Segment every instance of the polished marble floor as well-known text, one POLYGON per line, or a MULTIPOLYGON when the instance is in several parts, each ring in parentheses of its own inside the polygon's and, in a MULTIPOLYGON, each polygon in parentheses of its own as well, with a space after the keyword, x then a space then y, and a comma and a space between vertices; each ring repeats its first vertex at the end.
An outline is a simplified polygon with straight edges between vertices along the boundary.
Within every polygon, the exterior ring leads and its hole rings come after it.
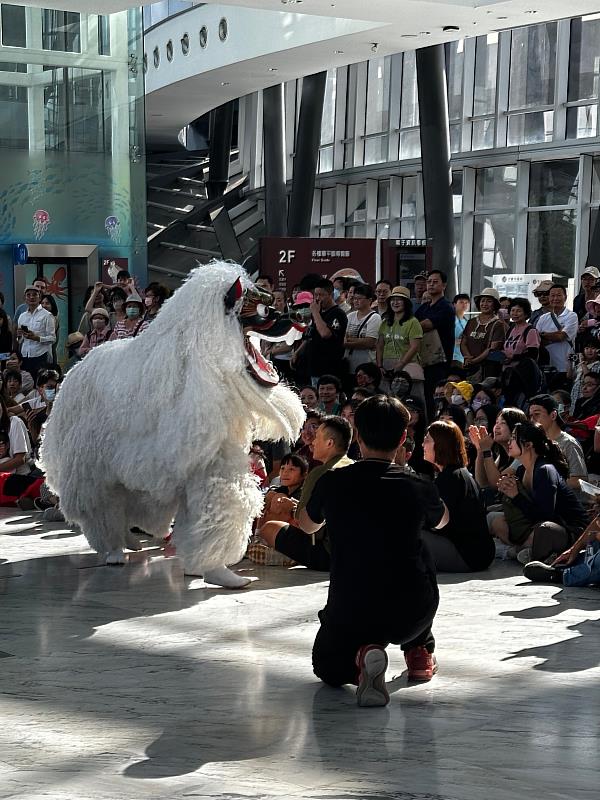
POLYGON ((134 556, 126 567, 103 567, 81 537, 63 525, 40 524, 39 515, 0 510, 0 721, 0 797, 30 800, 173 798, 263 799, 280 797, 337 800, 486 800, 598 798, 600 753, 600 591, 527 585, 513 565, 498 561, 488 574, 440 577, 442 600, 435 628, 441 670, 430 684, 408 686, 400 651, 391 647, 389 674, 392 702, 387 709, 357 709, 352 689, 333 690, 320 685, 311 674, 310 650, 327 587, 322 575, 301 569, 258 568, 244 562, 240 568, 256 578, 249 589, 233 592, 184 579, 179 561, 150 548, 134 556))

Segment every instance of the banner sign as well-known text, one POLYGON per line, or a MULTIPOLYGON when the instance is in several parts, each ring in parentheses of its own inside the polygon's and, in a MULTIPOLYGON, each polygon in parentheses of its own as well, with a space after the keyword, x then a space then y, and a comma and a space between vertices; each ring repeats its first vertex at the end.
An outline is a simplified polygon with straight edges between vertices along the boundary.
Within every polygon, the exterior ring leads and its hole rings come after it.
POLYGON ((320 238, 274 237, 263 237, 260 241, 260 271, 273 277, 276 288, 290 293, 293 286, 299 283, 306 274, 317 274, 330 279, 343 276, 356 278, 374 286, 376 275, 376 239, 320 238))

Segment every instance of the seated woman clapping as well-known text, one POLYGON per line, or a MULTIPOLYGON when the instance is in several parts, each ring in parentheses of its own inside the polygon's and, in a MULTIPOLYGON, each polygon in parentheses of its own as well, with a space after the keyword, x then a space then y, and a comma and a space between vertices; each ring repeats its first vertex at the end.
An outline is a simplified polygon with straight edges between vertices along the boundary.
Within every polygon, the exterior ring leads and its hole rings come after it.
POLYGON ((527 422, 527 418, 524 412, 516 408, 505 408, 497 416, 491 436, 486 427, 479 425, 469 426, 469 437, 477 452, 475 464, 475 479, 481 488, 490 487, 495 490, 504 470, 510 469, 514 472, 519 462, 515 463, 508 453, 512 432, 517 424, 527 422))
POLYGON ((534 560, 543 561, 562 552, 571 545, 587 525, 587 515, 580 501, 564 480, 568 477, 568 465, 562 452, 556 443, 550 440, 539 425, 527 422, 515 425, 507 454, 521 462, 514 474, 503 474, 498 483, 498 489, 503 497, 503 514, 496 517, 491 524, 492 533, 504 543, 516 546, 518 560, 524 564, 534 560))
POLYGON ((480 498, 480 489, 466 467, 467 459, 464 438, 456 423, 437 421, 430 425, 423 443, 425 460, 433 464, 436 470, 435 484, 448 510, 450 520, 446 526, 436 531, 423 531, 423 537, 439 571, 462 573, 487 569, 494 559, 495 551, 493 540, 488 531, 484 504, 480 498))

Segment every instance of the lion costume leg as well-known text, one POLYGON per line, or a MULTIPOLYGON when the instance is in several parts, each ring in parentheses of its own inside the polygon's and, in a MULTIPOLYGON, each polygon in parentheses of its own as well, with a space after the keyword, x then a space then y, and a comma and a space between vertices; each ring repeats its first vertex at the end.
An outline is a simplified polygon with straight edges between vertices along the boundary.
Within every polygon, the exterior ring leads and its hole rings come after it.
MULTIPOLYGON (((185 573, 189 575, 203 575, 206 581, 230 588, 240 588, 250 582, 227 569, 225 565, 237 563, 243 556, 250 536, 252 521, 259 514, 262 507, 262 496, 254 478, 246 472, 236 475, 227 470, 224 477, 217 464, 211 466, 211 475, 208 479, 200 475, 186 486, 186 495, 175 519, 174 538, 178 556, 183 560, 185 573)), ((224 459, 222 463, 224 467, 231 463, 224 459)), ((243 463, 246 468, 245 457, 243 463)))

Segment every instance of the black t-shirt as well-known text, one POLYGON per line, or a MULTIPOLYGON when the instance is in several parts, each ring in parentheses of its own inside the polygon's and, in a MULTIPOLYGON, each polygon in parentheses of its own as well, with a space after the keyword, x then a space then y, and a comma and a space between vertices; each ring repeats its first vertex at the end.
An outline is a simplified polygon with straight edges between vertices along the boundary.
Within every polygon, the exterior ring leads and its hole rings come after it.
POLYGON ((421 305, 416 311, 415 316, 419 321, 426 320, 430 320, 434 328, 438 332, 448 365, 452 360, 455 342, 455 313, 454 306, 446 298, 442 297, 436 303, 432 304, 428 302, 421 305))
POLYGON ((324 338, 320 335, 314 322, 311 325, 307 333, 308 342, 307 347, 307 360, 309 375, 316 376, 331 374, 339 376, 341 372, 344 349, 344 340, 348 322, 346 314, 336 304, 330 308, 321 312, 322 319, 332 333, 331 337, 324 338))
POLYGON ((455 468, 450 466, 443 469, 435 479, 435 484, 448 510, 450 518, 448 525, 438 530, 435 534, 443 535, 452 541, 461 556, 471 569, 476 570, 487 569, 495 557, 495 548, 493 539, 488 530, 485 508, 481 500, 479 488, 472 476, 466 468, 455 468))
POLYGON ((444 507, 434 485, 427 480, 406 474, 401 467, 382 461, 367 459, 341 469, 329 471, 317 481, 306 508, 309 517, 315 522, 326 520, 331 546, 331 578, 325 615, 328 622, 345 627, 373 626, 374 618, 384 626, 393 627, 401 617, 423 618, 428 613, 437 594, 434 571, 420 535, 422 528, 434 528, 444 515, 444 507))

